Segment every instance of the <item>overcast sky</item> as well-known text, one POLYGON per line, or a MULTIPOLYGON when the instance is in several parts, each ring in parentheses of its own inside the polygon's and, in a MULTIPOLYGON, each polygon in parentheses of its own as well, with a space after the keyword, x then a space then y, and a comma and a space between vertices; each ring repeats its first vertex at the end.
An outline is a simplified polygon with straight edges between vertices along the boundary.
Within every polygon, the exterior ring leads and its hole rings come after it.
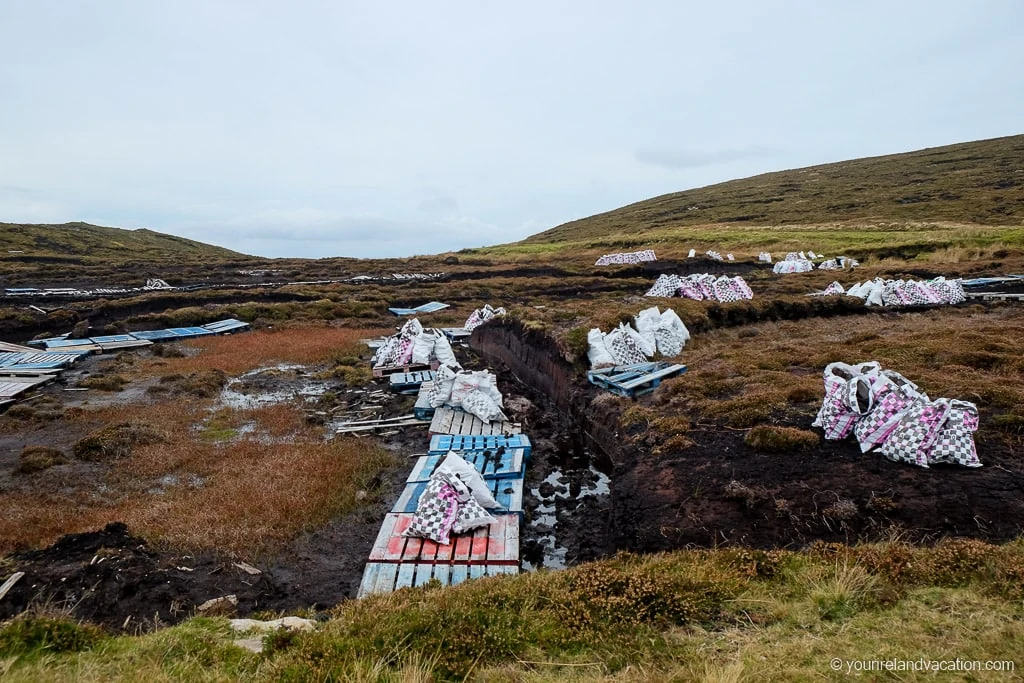
POLYGON ((649 1, 404 2, 155 0, 0 0, 0 222, 62 222, 76 220, 124 228, 146 227, 264 256, 405 256, 513 241, 565 222, 660 194, 768 171, 1024 132, 1024 2, 972 0, 649 1))

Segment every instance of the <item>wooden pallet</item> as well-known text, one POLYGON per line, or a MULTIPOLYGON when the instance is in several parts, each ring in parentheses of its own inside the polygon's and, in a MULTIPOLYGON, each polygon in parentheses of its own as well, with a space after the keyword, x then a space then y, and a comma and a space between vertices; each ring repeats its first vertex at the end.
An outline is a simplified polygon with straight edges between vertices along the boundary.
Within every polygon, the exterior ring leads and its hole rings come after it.
POLYGON ((517 434, 521 432, 521 426, 517 423, 501 421, 484 422, 477 417, 460 409, 445 406, 436 409, 430 427, 431 434, 478 435, 506 435, 517 434))
POLYGON ((413 409, 413 413, 416 419, 430 421, 435 413, 435 408, 429 404, 429 392, 433 387, 434 381, 425 381, 420 386, 416 401, 413 409))
POLYGON ((500 574, 516 574, 519 569, 519 537, 520 517, 514 514, 498 515, 494 523, 460 536, 453 536, 449 545, 441 545, 429 540, 401 536, 411 523, 413 514, 390 513, 386 516, 370 554, 358 595, 362 597, 373 593, 390 592, 399 588, 422 585, 435 578, 444 585, 455 585, 467 579, 500 574))
POLYGON ((617 394, 627 397, 636 397, 653 391, 664 379, 684 373, 687 369, 685 365, 668 363, 663 361, 645 363, 596 369, 588 372, 588 380, 595 385, 617 394))
POLYGON ((0 377, 0 400, 5 400, 14 399, 21 394, 37 386, 48 383, 54 379, 53 375, 46 374, 32 377, 20 377, 16 376, 4 377, 0 377))
POLYGON ((440 328, 442 333, 452 341, 463 341, 468 340, 473 331, 462 328, 440 328))
POLYGON ((1024 297, 1024 293, 1011 293, 989 292, 974 292, 965 294, 968 299, 978 299, 986 301, 995 300, 1000 300, 1021 301, 1024 297))
POLYGON ((437 370, 439 363, 436 359, 427 364, 410 364, 399 366, 388 366, 376 367, 372 370, 374 377, 380 377, 389 376, 395 373, 403 373, 407 374, 412 372, 419 371, 437 370))
POLYGON ((443 586, 454 586, 470 579, 502 575, 514 575, 519 573, 519 566, 510 564, 434 564, 428 563, 408 564, 367 562, 364 571, 364 576, 357 595, 358 599, 376 593, 389 593, 402 588, 423 586, 433 579, 437 579, 443 586))
POLYGON ((510 449, 523 449, 525 458, 529 459, 532 451, 532 444, 528 436, 523 433, 509 436, 499 435, 435 435, 431 437, 427 455, 444 454, 450 451, 471 451, 494 450, 499 448, 510 449))
MULTIPOLYGON (((521 477, 508 479, 484 479, 499 506, 494 512, 522 514, 524 510, 522 506, 524 485, 524 479, 521 477)), ((414 513, 420 497, 428 484, 427 480, 408 483, 391 510, 394 513, 414 513)))
MULTIPOLYGON (((527 458, 523 449, 505 449, 473 451, 463 451, 458 454, 477 469, 485 479, 499 479, 522 478, 527 458)), ((407 479, 408 483, 426 482, 445 458, 445 454, 433 454, 419 457, 407 479)))
POLYGON ((436 372, 432 370, 423 370, 406 373, 394 373, 390 375, 389 390, 395 393, 417 393, 421 385, 425 382, 434 380, 436 372))

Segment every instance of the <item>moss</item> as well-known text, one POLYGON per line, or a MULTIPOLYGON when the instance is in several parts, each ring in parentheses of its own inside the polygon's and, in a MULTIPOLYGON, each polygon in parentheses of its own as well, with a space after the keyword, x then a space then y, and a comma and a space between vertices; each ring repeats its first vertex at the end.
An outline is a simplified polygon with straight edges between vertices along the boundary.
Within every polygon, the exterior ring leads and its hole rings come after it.
POLYGON ((749 431, 744 438, 744 443, 758 451, 779 453, 812 448, 820 444, 820 437, 815 432, 789 427, 783 427, 771 425, 758 425, 749 431))
POLYGON ((24 616, 15 619, 0 627, 0 657, 29 657, 56 653, 79 652, 91 648, 105 638, 102 632, 97 626, 78 623, 68 619, 43 616, 24 616))

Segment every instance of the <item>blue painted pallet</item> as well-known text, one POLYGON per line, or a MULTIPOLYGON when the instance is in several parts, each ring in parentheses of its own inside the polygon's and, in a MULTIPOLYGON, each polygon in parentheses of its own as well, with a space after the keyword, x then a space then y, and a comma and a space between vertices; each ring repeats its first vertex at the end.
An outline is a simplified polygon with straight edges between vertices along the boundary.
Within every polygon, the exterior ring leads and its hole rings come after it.
POLYGON ((360 598, 379 593, 390 593, 401 588, 420 587, 435 579, 443 586, 454 586, 471 579, 493 576, 519 574, 519 567, 513 564, 460 564, 456 565, 429 563, 396 563, 368 562, 365 567, 364 574, 357 596, 360 598))
MULTIPOLYGON (((493 496, 498 503, 499 507, 490 509, 503 512, 521 514, 523 510, 522 505, 524 485, 524 478, 509 478, 507 479, 489 479, 485 480, 493 496)), ((391 510, 394 513, 415 513, 420 497, 428 484, 426 481, 408 483, 391 510)))
POLYGON ((408 392, 416 392, 424 382, 433 381, 437 372, 430 370, 424 370, 405 373, 395 373, 390 375, 389 387, 390 391, 397 393, 408 392))
POLYGON ((654 390, 664 379, 682 374, 687 370, 685 365, 673 364, 663 361, 645 363, 596 369, 588 372, 588 380, 593 384, 617 394, 627 397, 634 397, 648 393, 654 390))
POLYGON ((79 346, 94 346, 94 342, 90 339, 76 339, 56 338, 54 339, 42 340, 44 346, 48 349, 58 349, 62 350, 79 346))
POLYGON ((226 334, 241 331, 245 331, 250 328, 250 324, 233 318, 213 322, 203 325, 202 327, 217 334, 226 334))
MULTIPOLYGON (((492 451, 465 451, 459 452, 460 456, 475 467, 485 479, 496 479, 523 478, 526 456, 523 449, 516 448, 492 451)), ((407 479, 408 483, 426 482, 431 475, 444 459, 447 452, 443 454, 433 454, 419 457, 407 479)))
POLYGON ((518 434, 510 436, 490 435, 439 435, 432 436, 427 454, 445 454, 450 451, 471 451, 494 450, 499 448, 516 449, 522 449, 526 458, 530 457, 532 450, 532 444, 528 436, 524 434, 518 434))
POLYGON ((461 341, 467 339, 472 335, 472 331, 464 328, 441 328, 442 333, 446 335, 451 341, 461 341))
POLYGON ((388 307, 390 312, 398 316, 403 316, 434 312, 448 307, 450 305, 434 301, 412 308, 388 307))
POLYGON ((436 409, 429 404, 429 391, 433 386, 433 381, 428 381, 420 385, 420 389, 413 410, 414 417, 419 420, 430 420, 434 414, 436 409))

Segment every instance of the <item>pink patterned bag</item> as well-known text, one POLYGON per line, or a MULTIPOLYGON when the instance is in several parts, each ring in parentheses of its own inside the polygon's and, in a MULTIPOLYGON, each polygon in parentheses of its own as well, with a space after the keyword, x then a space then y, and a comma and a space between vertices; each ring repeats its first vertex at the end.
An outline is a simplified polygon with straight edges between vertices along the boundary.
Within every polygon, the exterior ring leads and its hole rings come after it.
POLYGON ((917 399, 909 409, 904 412, 896 427, 886 438, 879 451, 891 460, 905 462, 927 468, 932 447, 947 420, 950 410, 950 399, 938 399, 932 402, 925 399, 917 399))
POLYGON ((941 463, 956 464, 968 467, 978 467, 982 466, 977 454, 973 433, 979 428, 979 417, 977 408, 973 403, 952 399, 947 420, 938 433, 928 455, 929 464, 941 463))
POLYGON ((917 400, 929 401, 928 396, 914 383, 897 372, 884 369, 872 384, 873 404, 872 410, 861 418, 853 429, 863 453, 883 443, 892 431, 897 427, 902 416, 917 400))
POLYGON ((813 425, 824 429, 826 440, 840 440, 848 436, 863 414, 871 410, 873 403, 872 385, 881 369, 878 363, 872 362, 853 365, 837 362, 827 365, 823 374, 825 386, 825 398, 813 425))

